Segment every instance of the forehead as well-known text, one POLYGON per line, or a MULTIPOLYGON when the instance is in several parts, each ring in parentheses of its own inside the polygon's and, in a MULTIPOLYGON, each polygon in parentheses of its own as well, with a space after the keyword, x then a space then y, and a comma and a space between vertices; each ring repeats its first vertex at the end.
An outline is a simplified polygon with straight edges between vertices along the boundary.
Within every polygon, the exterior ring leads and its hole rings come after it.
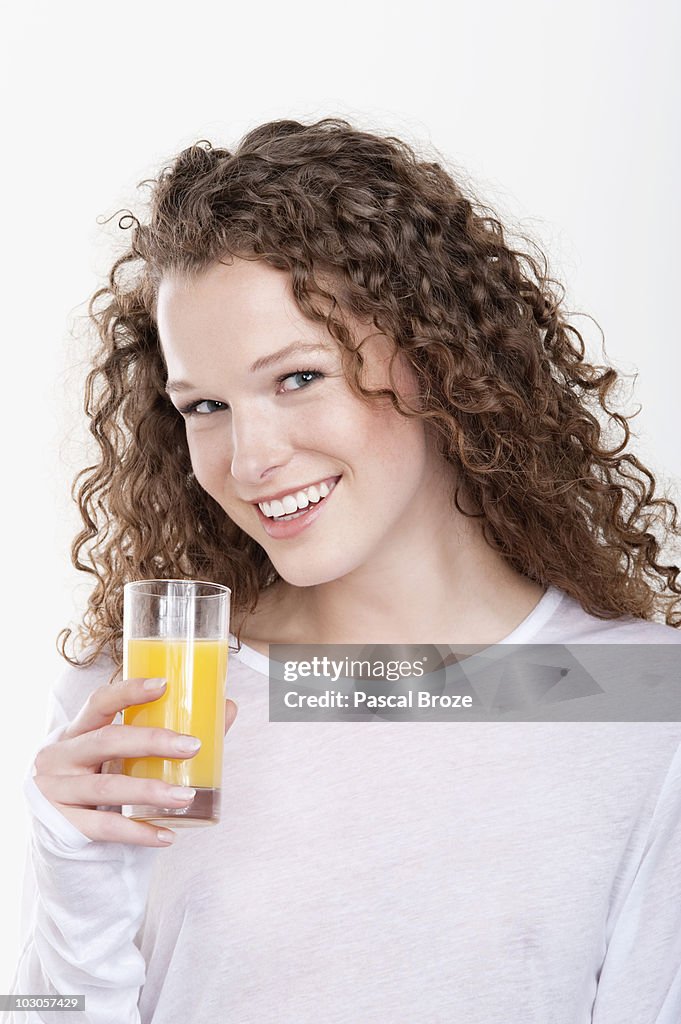
POLYGON ((235 379, 237 374, 250 374, 250 368, 273 353, 294 344, 320 343, 337 353, 336 342, 323 326, 307 320, 298 308, 292 293, 289 274, 260 261, 236 259, 230 264, 216 263, 196 276, 166 275, 159 285, 156 314, 160 344, 170 377, 195 380, 198 386, 220 374, 235 379))
POLYGON ((193 277, 176 274, 163 276, 158 289, 156 312, 159 333, 162 340, 177 341, 187 330, 229 333, 231 328, 238 333, 267 331, 274 326, 278 329, 285 323, 299 328, 304 325, 313 326, 303 316, 296 304, 292 293, 289 274, 262 262, 234 258, 231 264, 216 263, 193 277))
POLYGON ((247 386, 253 375, 268 372, 285 359, 329 357, 338 358, 338 344, 323 324, 313 324, 299 309, 294 298, 289 273, 259 261, 236 259, 230 264, 215 263, 198 275, 166 274, 159 287, 157 309, 159 340, 168 375, 167 391, 171 393, 210 386, 218 380, 236 387, 247 386))
MULTIPOLYGON (((234 257, 231 263, 216 263, 197 275, 169 274, 163 277, 158 289, 156 315, 160 343, 170 378, 211 380, 217 372, 228 374, 231 380, 242 374, 250 375, 251 368, 289 345, 317 343, 331 356, 338 358, 339 344, 324 324, 309 321, 297 306, 292 290, 290 275, 260 260, 247 260, 234 257)), ((342 318, 371 364, 387 360, 394 346, 389 339, 343 310, 342 318)), ((326 291, 333 287, 325 280, 326 291)))

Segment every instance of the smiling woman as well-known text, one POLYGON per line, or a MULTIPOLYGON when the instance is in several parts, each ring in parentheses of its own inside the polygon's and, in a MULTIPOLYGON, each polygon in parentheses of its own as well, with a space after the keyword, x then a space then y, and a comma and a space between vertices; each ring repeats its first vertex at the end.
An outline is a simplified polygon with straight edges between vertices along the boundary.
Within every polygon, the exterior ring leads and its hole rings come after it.
POLYGON ((634 617, 680 623, 678 568, 660 561, 661 543, 679 535, 675 505, 655 492, 653 474, 625 447, 630 435, 626 417, 607 406, 618 373, 585 361, 583 340, 560 303, 560 288, 531 255, 507 244, 508 230, 439 164, 421 160, 400 140, 372 135, 331 117, 311 126, 283 120, 252 130, 234 153, 200 142, 183 151, 155 182, 147 223, 128 213, 120 226, 133 229, 131 242, 89 307, 102 343, 87 384, 87 406, 103 460, 83 473, 78 495, 85 527, 72 546, 74 563, 87 565, 97 580, 80 633, 90 663, 109 646, 120 663, 122 587, 129 578, 168 576, 214 579, 232 588, 235 636, 265 644, 275 638, 388 642, 428 638, 493 644, 517 625, 552 584, 598 618, 634 617), (339 479, 327 507, 285 523, 256 504, 299 492, 325 478, 339 479), (622 440, 608 443, 613 425, 622 429, 622 440), (393 598, 376 600, 375 581, 393 598), (97 525, 102 515, 108 523, 105 541, 97 525))
MULTIPOLYGON (((681 727, 678 722, 588 722, 602 693, 553 704, 545 689, 526 720, 460 721, 270 721, 268 681, 272 643, 389 645, 431 648, 435 645, 665 645, 681 652, 679 567, 664 561, 662 544, 679 536, 676 507, 630 450, 627 418, 607 405, 617 372, 591 364, 545 265, 508 243, 507 229, 439 164, 419 157, 405 144, 331 118, 309 125, 282 119, 251 130, 233 152, 202 141, 182 151, 153 181, 150 211, 120 221, 131 241, 89 307, 100 341, 86 384, 86 408, 101 456, 78 476, 74 490, 84 524, 72 547, 73 564, 96 581, 78 634, 80 658, 66 654, 71 629, 59 634, 68 669, 56 688, 54 728, 26 794, 36 823, 35 863, 17 991, 85 992, 92 1020, 266 1024, 449 1022, 456 1024, 603 1024, 681 1020, 681 727), (133 780, 104 774, 98 759, 143 738, 134 726, 110 729, 121 666, 123 584, 133 579, 186 577, 223 583, 232 590, 233 646, 227 686, 241 709, 225 748, 224 820, 201 836, 184 835, 157 861, 145 856, 162 842, 151 823, 125 821, 97 806, 133 780)), ((498 706, 508 708, 517 681, 502 674, 493 682, 498 706)), ((367 691, 364 707, 412 707, 399 693, 378 700, 367 691)), ((438 693, 428 704, 449 711, 472 704, 438 693)), ((340 686, 325 707, 343 707, 340 686)))
MULTIPOLYGON (((460 516, 450 506, 451 468, 428 439, 424 419, 399 413, 385 397, 369 402, 356 395, 344 378, 340 347, 326 330, 305 320, 295 304, 288 274, 261 261, 234 259, 227 266, 219 262, 190 282, 164 277, 158 289, 156 312, 160 346, 170 378, 186 377, 195 382, 178 408, 185 420, 187 446, 195 480, 239 528, 265 550, 281 582, 275 585, 279 618, 283 618, 295 597, 296 634, 325 639, 333 623, 337 634, 356 601, 352 593, 390 563, 397 567, 412 548, 415 563, 423 547, 423 530, 443 534, 442 559, 452 562, 458 530, 448 529, 460 516), (339 588, 328 605, 323 583, 345 580, 347 598, 342 609, 339 588), (273 353, 270 338, 285 339, 288 334, 300 339, 273 353), (310 361, 310 369, 296 370, 302 357, 310 361)), ((363 353, 366 388, 395 387, 403 402, 409 395, 418 402, 418 376, 407 360, 385 336, 354 323, 352 336, 363 353)), ((409 638, 404 629, 421 630, 419 617, 405 607, 404 622, 391 613, 392 640, 409 638)), ((364 611, 364 639, 373 639, 385 628, 380 621, 368 622, 364 611)), ((441 601, 435 595, 430 621, 445 633, 447 622, 436 623, 441 601)), ((427 603, 425 579, 418 600, 427 603)))

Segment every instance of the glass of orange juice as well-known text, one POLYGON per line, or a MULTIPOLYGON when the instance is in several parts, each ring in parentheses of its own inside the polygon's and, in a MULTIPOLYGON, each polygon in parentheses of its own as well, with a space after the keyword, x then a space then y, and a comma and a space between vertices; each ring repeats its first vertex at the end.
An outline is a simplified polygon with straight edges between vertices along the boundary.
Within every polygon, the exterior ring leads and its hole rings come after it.
POLYGON ((124 585, 123 678, 160 677, 167 680, 166 688, 157 700, 123 709, 123 724, 167 728, 202 739, 199 752, 187 759, 166 759, 152 756, 122 759, 122 774, 137 778, 156 779, 175 785, 196 788, 196 795, 188 807, 163 808, 149 805, 122 805, 121 812, 124 816, 161 825, 177 827, 199 827, 218 823, 220 816, 224 731, 224 705, 228 658, 230 589, 215 583, 191 580, 141 580, 124 585))

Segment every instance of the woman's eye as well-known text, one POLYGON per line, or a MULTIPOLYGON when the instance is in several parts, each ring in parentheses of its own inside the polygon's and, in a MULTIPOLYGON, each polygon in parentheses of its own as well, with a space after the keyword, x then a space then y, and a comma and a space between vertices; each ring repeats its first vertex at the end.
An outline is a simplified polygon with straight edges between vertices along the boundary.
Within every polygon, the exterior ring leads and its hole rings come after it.
POLYGON ((295 391, 305 387, 316 379, 323 377, 322 372, 311 370, 304 370, 288 374, 279 378, 278 382, 282 385, 283 391, 295 391), (291 387, 283 387, 284 384, 289 381, 296 381, 295 385, 291 387))
POLYGON ((219 406, 222 408, 228 408, 224 404, 214 400, 200 400, 183 409, 179 409, 182 415, 189 416, 196 414, 202 416, 209 415, 214 411, 221 411, 219 410, 206 410, 200 411, 200 407, 206 405, 219 406))
MULTIPOLYGON (((276 379, 282 391, 289 392, 303 389, 315 380, 324 376, 323 372, 312 370, 302 370, 284 375, 276 379), (284 386, 288 382, 295 382, 290 386, 284 386)), ((178 410, 185 417, 199 416, 204 417, 229 408, 226 404, 216 400, 204 399, 195 402, 184 408, 178 410)))

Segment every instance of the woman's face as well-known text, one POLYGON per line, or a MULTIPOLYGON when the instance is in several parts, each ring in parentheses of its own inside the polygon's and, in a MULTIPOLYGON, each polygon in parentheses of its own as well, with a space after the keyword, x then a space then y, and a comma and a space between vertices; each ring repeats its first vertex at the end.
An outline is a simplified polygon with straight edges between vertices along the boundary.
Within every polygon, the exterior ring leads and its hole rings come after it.
MULTIPOLYGON (((236 524, 263 547, 280 576, 296 587, 326 583, 374 562, 377 568, 404 556, 409 531, 417 530, 422 539, 433 513, 433 501, 442 502, 443 464, 428 441, 423 420, 398 415, 387 400, 366 404, 351 391, 343 376, 337 343, 324 327, 305 320, 294 301, 288 274, 261 262, 235 259, 232 265, 216 264, 192 283, 183 278, 164 278, 159 288, 157 312, 159 334, 168 372, 168 391, 173 404, 182 411, 195 479, 236 524)), ((387 385, 390 344, 386 336, 373 334, 362 347, 365 363, 363 384, 370 388, 387 385)), ((417 395, 417 376, 405 361, 394 361, 394 381, 404 396, 417 395)), ((359 340, 372 332, 350 320, 359 340)))

